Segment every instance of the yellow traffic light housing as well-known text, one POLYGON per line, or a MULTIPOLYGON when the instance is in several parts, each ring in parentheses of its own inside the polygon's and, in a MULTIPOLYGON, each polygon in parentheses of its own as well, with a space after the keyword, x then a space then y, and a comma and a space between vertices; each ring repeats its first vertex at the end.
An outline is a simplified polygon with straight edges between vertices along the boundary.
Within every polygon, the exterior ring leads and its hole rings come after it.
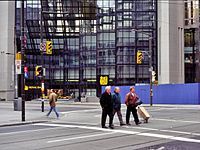
POLYGON ((50 54, 51 56, 53 47, 52 41, 46 41, 46 54, 50 54))
POLYGON ((142 64, 143 54, 141 51, 137 51, 137 58, 136 63, 138 64, 142 64))
POLYGON ((35 75, 38 76, 42 76, 43 74, 43 70, 42 66, 36 66, 35 69, 35 75))

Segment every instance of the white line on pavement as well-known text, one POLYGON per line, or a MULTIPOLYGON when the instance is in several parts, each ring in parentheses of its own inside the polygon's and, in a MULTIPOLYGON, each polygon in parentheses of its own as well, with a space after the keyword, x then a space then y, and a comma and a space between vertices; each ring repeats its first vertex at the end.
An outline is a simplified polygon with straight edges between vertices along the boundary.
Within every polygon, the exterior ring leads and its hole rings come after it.
POLYGON ((51 122, 57 123, 61 123, 66 124, 66 123, 70 124, 74 124, 85 125, 97 126, 101 124, 97 123, 93 123, 85 122, 81 122, 67 121, 68 122, 64 121, 58 121, 56 120, 51 122))
POLYGON ((94 117, 101 117, 101 114, 97 114, 99 115, 94 115, 94 117))
POLYGON ((182 120, 168 119, 155 118, 151 118, 151 120, 155 120, 164 121, 177 122, 191 123, 200 123, 199 121, 192 121, 182 120))
POLYGON ((125 126, 125 128, 139 129, 143 130, 156 131, 164 132, 175 133, 182 134, 191 135, 200 136, 200 133, 185 132, 181 131, 171 130, 165 130, 152 128, 138 127, 140 128, 136 127, 133 127, 125 126))
POLYGON ((172 130, 158 130, 164 132, 178 133, 182 134, 191 135, 200 136, 200 134, 199 133, 185 132, 172 130))
POLYGON ((90 112, 96 112, 100 109, 91 109, 87 110, 78 110, 74 111, 60 112, 62 114, 77 113, 90 112))
MULTIPOLYGON (((37 123, 33 125, 46 126, 59 127, 74 128, 86 129, 90 130, 105 131, 111 131, 115 133, 123 133, 121 132, 126 133, 128 132, 124 130, 119 131, 121 130, 116 130, 108 129, 97 127, 88 126, 78 125, 70 125, 56 124, 51 124, 41 123, 37 123)), ((134 132, 134 134, 140 133, 138 132, 134 132)), ((133 134, 133 131, 132 132, 133 134)))
MULTIPOLYGON (((55 128, 54 126, 53 128, 49 128, 41 129, 33 130, 19 131, 12 132, 4 133, 0 133, 0 137, 3 135, 10 135, 15 134, 26 133, 35 132, 42 131, 55 129, 55 128)), ((57 127, 56 129, 63 128, 65 127, 57 127)))
POLYGON ((115 134, 113 132, 107 133, 96 134, 84 136, 69 138, 57 140, 48 141, 47 143, 52 143, 66 141, 80 139, 89 138, 94 137, 107 135, 111 134, 115 134))
POLYGON ((34 125, 47 126, 51 126, 56 127, 54 126, 61 127, 74 128, 87 129, 91 130, 106 131, 116 133, 128 134, 135 135, 145 136, 150 137, 154 137, 164 139, 174 140, 188 142, 200 143, 200 140, 187 138, 175 136, 166 135, 162 134, 146 133, 137 132, 133 131, 119 130, 106 129, 97 127, 84 126, 76 125, 68 125, 54 124, 38 123, 34 125))

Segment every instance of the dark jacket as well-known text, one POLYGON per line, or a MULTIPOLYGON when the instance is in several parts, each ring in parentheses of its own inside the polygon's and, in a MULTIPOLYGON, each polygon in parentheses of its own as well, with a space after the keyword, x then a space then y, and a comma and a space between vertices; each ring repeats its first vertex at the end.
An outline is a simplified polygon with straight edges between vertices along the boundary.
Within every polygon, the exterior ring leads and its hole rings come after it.
POLYGON ((100 100, 100 104, 103 109, 107 109, 111 111, 112 111, 113 107, 113 102, 111 94, 109 94, 106 92, 104 92, 101 97, 100 100))
POLYGON ((114 92, 113 97, 112 95, 113 99, 113 106, 115 110, 119 111, 121 108, 121 97, 119 93, 114 92))

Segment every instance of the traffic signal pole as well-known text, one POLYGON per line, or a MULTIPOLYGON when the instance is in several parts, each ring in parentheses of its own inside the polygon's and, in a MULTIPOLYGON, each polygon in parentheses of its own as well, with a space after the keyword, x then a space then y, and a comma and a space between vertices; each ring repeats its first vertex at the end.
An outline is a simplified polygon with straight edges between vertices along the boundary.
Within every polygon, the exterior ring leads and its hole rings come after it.
POLYGON ((153 104, 152 101, 153 97, 153 93, 152 82, 152 73, 153 69, 152 62, 152 37, 149 37, 149 65, 150 79, 150 106, 154 105, 153 104))
MULTIPOLYGON (((42 71, 41 82, 41 92, 42 96, 41 101, 41 111, 44 112, 44 101, 43 97, 44 93, 44 72, 42 71)), ((41 7, 40 22, 40 37, 41 45, 43 45, 43 22, 42 13, 42 9, 41 7)), ((44 64, 44 59, 43 52, 45 51, 41 50, 43 51, 39 51, 41 52, 41 58, 42 56, 41 60, 41 64, 43 70, 44 66, 43 68, 44 64)))
POLYGON ((22 104, 22 113, 21 117, 22 121, 25 121, 25 99, 26 97, 24 87, 25 87, 25 83, 24 70, 24 57, 25 53, 24 46, 24 0, 22 0, 21 3, 21 22, 20 20, 21 24, 21 39, 20 37, 21 43, 21 54, 22 58, 20 59, 22 59, 21 66, 21 88, 22 104))
MULTIPOLYGON (((136 29, 132 29, 132 31, 139 32, 148 36, 149 46, 149 52, 144 51, 140 51, 146 53, 148 55, 149 59, 149 72, 150 82, 149 80, 150 84, 149 82, 150 88, 150 93, 149 91, 150 101, 150 106, 154 105, 153 104, 152 100, 153 102, 153 95, 152 80, 152 74, 153 70, 152 61, 152 43, 153 37, 150 35, 142 31, 136 29)), ((138 60, 138 56, 137 59, 137 64, 141 64, 143 62, 139 61, 138 60)))

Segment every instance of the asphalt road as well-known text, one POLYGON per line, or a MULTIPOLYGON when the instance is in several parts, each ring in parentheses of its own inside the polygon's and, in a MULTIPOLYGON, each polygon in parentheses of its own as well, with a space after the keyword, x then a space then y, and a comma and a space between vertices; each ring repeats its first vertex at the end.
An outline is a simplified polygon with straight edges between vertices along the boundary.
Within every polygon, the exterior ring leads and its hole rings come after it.
MULTIPOLYGON (((115 123, 115 129, 102 129, 100 126, 101 109, 97 105, 96 107, 84 106, 78 105, 80 106, 70 106, 72 109, 61 109, 60 113, 62 114, 60 119, 55 119, 53 114, 48 118, 50 122, 25 125, 4 127, 0 127, 0 149, 3 150, 72 150, 128 150, 136 149, 143 150, 200 150, 200 111, 199 107, 182 106, 180 107, 175 106, 165 107, 145 107, 151 115, 151 118, 148 124, 143 123, 139 126, 134 125, 133 120, 131 122, 133 126, 126 126, 120 127, 117 116, 115 116, 114 125, 115 123)), ((125 107, 122 110, 124 120, 125 118, 125 107)))

